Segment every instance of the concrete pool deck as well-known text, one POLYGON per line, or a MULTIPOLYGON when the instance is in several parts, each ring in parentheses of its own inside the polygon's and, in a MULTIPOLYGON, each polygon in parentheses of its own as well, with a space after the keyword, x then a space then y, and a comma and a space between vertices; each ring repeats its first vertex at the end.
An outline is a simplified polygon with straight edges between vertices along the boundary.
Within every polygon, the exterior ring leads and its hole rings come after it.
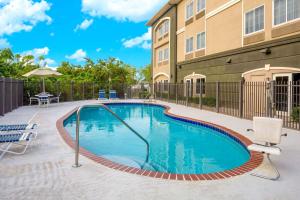
MULTIPOLYGON (((299 199, 300 191, 299 187, 300 173, 300 132, 293 130, 283 130, 288 133, 288 137, 282 139, 280 146, 283 151, 282 156, 271 156, 282 176, 279 181, 270 181, 254 177, 247 174, 226 179, 210 181, 175 181, 153 178, 130 174, 108 168, 81 156, 80 161, 82 168, 72 168, 74 161, 74 152, 62 139, 56 128, 56 121, 77 106, 95 103, 99 101, 80 101, 75 102, 56 104, 51 105, 47 108, 40 108, 36 106, 22 107, 0 118, 0 124, 25 123, 31 121, 39 124, 39 134, 37 140, 27 151, 24 155, 18 156, 7 154, 0 160, 0 199, 126 199, 240 199, 299 199)), ((245 129, 253 127, 251 121, 232 117, 224 115, 164 102, 157 102, 171 107, 171 113, 214 123, 227 127, 251 139, 251 133, 247 133, 245 129)))

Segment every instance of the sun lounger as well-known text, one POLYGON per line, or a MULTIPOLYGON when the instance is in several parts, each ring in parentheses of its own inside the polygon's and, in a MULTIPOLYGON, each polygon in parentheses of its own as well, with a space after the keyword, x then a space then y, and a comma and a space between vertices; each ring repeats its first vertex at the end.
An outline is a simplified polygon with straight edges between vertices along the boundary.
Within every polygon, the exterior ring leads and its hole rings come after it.
POLYGON ((106 100, 107 99, 106 96, 105 90, 99 90, 99 93, 98 100, 106 100))
POLYGON ((17 131, 28 130, 32 130, 36 128, 37 126, 37 124, 12 124, 10 125, 0 125, 0 131, 17 131))
POLYGON ((0 155, 0 160, 4 155, 6 153, 10 153, 12 154, 21 155, 25 153, 29 145, 32 141, 32 140, 36 138, 36 134, 32 132, 24 132, 22 133, 4 133, 6 134, 1 133, 0 136, 0 152, 2 152, 0 155), (21 150, 9 150, 14 146, 22 147, 21 150))
POLYGON ((109 93, 109 99, 118 99, 116 90, 110 90, 109 93))

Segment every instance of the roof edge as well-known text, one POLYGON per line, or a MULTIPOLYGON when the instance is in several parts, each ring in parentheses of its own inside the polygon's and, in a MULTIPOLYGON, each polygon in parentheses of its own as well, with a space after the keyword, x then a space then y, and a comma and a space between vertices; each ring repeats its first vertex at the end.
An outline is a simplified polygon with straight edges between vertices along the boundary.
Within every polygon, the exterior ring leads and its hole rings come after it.
POLYGON ((172 7, 182 1, 183 0, 170 0, 157 12, 156 13, 146 24, 147 26, 151 26, 163 15, 172 7))

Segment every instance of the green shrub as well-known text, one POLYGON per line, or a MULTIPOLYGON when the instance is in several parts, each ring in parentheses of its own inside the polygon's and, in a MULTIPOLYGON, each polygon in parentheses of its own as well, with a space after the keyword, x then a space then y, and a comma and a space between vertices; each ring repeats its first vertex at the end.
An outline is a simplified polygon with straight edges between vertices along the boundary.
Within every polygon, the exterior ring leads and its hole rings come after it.
POLYGON ((216 98, 212 97, 203 97, 202 100, 202 104, 209 107, 215 107, 216 105, 216 98))
POLYGON ((299 120, 300 112, 300 107, 294 107, 292 111, 291 116, 294 121, 299 121, 300 119, 299 120))

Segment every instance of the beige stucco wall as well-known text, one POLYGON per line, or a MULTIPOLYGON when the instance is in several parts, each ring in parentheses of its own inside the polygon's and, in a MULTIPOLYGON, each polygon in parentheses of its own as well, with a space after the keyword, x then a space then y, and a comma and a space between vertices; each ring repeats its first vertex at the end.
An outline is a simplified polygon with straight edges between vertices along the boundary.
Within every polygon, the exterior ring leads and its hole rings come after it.
POLYGON ((220 52, 241 47, 242 45, 242 3, 240 2, 225 10, 207 19, 206 25, 207 31, 206 38, 207 44, 206 48, 207 54, 211 54, 220 52))
POLYGON ((221 6, 230 1, 231 0, 206 0, 206 10, 208 14, 210 12, 221 6))

